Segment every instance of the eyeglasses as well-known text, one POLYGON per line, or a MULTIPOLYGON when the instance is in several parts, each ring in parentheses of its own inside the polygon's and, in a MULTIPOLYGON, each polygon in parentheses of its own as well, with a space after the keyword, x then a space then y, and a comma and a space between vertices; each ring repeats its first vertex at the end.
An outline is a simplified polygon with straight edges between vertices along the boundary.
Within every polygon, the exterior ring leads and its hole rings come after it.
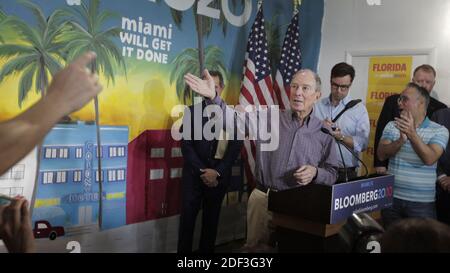
POLYGON ((342 91, 346 91, 350 88, 351 84, 349 85, 340 85, 334 82, 331 82, 331 87, 335 89, 339 89, 339 87, 342 91))

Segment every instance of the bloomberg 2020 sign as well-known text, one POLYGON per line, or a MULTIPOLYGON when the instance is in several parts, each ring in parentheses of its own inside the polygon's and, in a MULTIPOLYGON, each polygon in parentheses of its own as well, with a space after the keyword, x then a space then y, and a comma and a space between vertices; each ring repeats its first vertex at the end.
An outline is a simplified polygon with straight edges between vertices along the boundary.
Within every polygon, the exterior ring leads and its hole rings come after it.
POLYGON ((370 178, 362 181, 360 180, 353 182, 346 183, 333 186, 331 224, 337 223, 348 218, 352 213, 357 213, 377 211, 392 206, 393 198, 393 189, 394 175, 388 175, 382 177, 374 178, 370 178))

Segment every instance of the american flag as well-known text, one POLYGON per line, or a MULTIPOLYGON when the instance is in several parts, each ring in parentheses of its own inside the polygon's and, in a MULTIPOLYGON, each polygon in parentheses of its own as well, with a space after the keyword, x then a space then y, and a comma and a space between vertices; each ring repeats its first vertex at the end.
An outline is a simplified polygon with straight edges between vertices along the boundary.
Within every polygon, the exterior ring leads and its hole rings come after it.
MULTIPOLYGON (((245 55, 244 74, 239 101, 241 106, 245 107, 249 105, 259 106, 262 105, 267 105, 269 106, 274 104, 273 85, 271 74, 271 68, 268 53, 268 47, 265 30, 262 4, 257 13, 255 21, 252 26, 248 39, 247 50, 245 55)), ((242 155, 243 156, 248 188, 250 190, 255 187, 255 183, 254 174, 256 149, 254 141, 245 140, 242 155)))
POLYGON ((279 105, 280 109, 289 109, 290 107, 289 99, 290 89, 290 82, 292 77, 297 71, 301 69, 301 55, 299 39, 299 29, 298 22, 299 14, 300 13, 296 12, 291 21, 287 29, 282 47, 281 58, 277 71, 274 86, 274 92, 276 95, 275 100, 279 105))

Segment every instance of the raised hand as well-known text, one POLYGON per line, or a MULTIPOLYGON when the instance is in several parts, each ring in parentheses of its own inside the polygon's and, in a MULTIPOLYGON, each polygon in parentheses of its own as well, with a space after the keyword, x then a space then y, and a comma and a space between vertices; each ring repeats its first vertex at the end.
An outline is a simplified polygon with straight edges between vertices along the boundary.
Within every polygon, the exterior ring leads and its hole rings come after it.
POLYGON ((406 141, 405 137, 410 138, 416 133, 416 128, 412 114, 408 111, 406 113, 402 112, 400 118, 395 118, 395 126, 400 130, 401 136, 406 141))
POLYGON ((49 85, 48 94, 49 98, 55 101, 54 105, 60 107, 64 114, 68 114, 81 108, 93 98, 102 90, 102 86, 98 83, 98 75, 92 73, 87 67, 91 62, 95 60, 96 56, 95 52, 88 52, 81 56, 55 75, 50 86, 49 85))
POLYGON ((214 99, 216 95, 215 86, 214 80, 213 79, 209 73, 208 70, 205 69, 203 74, 205 79, 202 79, 190 73, 189 73, 184 76, 185 81, 189 86, 192 90, 200 95, 210 99, 214 99))

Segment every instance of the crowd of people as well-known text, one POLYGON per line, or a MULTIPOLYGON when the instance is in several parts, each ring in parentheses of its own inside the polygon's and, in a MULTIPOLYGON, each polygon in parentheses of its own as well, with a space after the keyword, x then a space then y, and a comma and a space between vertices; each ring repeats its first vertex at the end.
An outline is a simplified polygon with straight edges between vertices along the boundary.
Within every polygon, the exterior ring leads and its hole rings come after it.
MULTIPOLYGON (((370 129, 367 108, 361 103, 350 98, 349 91, 355 76, 355 69, 347 63, 339 63, 332 67, 330 81, 331 91, 329 96, 321 99, 321 81, 319 76, 311 70, 303 69, 293 75, 290 86, 290 109, 280 111, 278 124, 271 124, 270 120, 265 121, 268 128, 276 125, 275 130, 279 132, 279 144, 276 150, 268 151, 261 149, 261 140, 257 139, 255 171, 257 183, 248 200, 247 213, 247 235, 245 249, 251 252, 266 251, 271 248, 270 240, 272 215, 268 208, 268 197, 270 192, 317 183, 330 185, 340 181, 346 181, 357 176, 359 163, 349 152, 340 150, 340 143, 344 144, 356 153, 364 152, 368 145, 370 129)), ((449 208, 448 147, 450 113, 446 105, 429 96, 435 84, 436 71, 429 65, 421 65, 414 70, 412 81, 408 83, 399 95, 394 95, 386 99, 377 124, 375 163, 376 172, 380 174, 395 174, 393 206, 382 210, 382 223, 389 232, 395 234, 396 230, 390 231, 393 225, 403 226, 402 222, 412 219, 426 219, 437 220, 448 223, 449 208)), ((247 112, 240 112, 226 105, 214 89, 214 81, 206 70, 203 79, 191 74, 186 75, 185 79, 190 88, 206 99, 210 103, 220 106, 227 121, 225 129, 237 123, 232 120, 239 120, 244 123, 246 131, 258 127, 251 124, 269 115, 259 113, 252 115, 247 112)), ((450 232, 447 227, 443 232, 450 232)))
MULTIPOLYGON (((312 70, 302 69, 294 74, 290 83, 290 108, 277 113, 278 119, 275 123, 271 118, 274 114, 272 108, 260 109, 252 113, 228 106, 220 96, 225 84, 220 72, 205 70, 203 78, 190 74, 185 75, 185 81, 193 91, 204 97, 203 101, 189 108, 200 107, 202 111, 212 105, 219 107, 225 121, 223 128, 214 128, 221 138, 212 140, 205 138, 195 139, 192 134, 197 128, 183 121, 182 130, 189 130, 191 134, 182 140, 182 153, 185 160, 182 178, 182 199, 178 243, 178 253, 192 252, 195 223, 199 210, 203 210, 202 225, 199 252, 211 254, 214 250, 222 201, 230 181, 232 165, 242 148, 242 141, 229 136, 227 132, 239 132, 245 135, 258 135, 256 123, 262 121, 276 131, 277 149, 264 149, 264 140, 256 139, 255 175, 257 183, 248 200, 246 251, 257 252, 271 250, 272 215, 268 208, 268 200, 270 192, 305 186, 311 183, 331 185, 339 181, 347 181, 357 176, 359 163, 350 151, 340 149, 340 143, 344 144, 356 153, 361 153, 368 148, 370 128, 368 113, 364 103, 351 97, 350 90, 355 77, 354 67, 346 63, 338 63, 331 69, 330 86, 330 95, 322 98, 321 78, 312 70)), ((449 239, 450 209, 450 153, 448 143, 450 124, 450 109, 444 104, 429 96, 435 84, 436 72, 430 65, 421 65, 415 69, 412 80, 401 92, 386 99, 377 124, 375 143, 376 150, 374 164, 377 173, 395 174, 393 207, 382 210, 382 222, 387 230, 382 242, 382 249, 386 251, 413 251, 408 245, 417 233, 422 233, 415 248, 419 251, 449 251, 448 245, 440 248, 433 243, 449 239)), ((87 67, 95 58, 95 53, 90 52, 85 54, 54 76, 47 95, 26 111, 11 120, 0 123, 0 174, 5 172, 41 141, 49 130, 64 116, 82 107, 102 90, 97 75, 91 73, 87 67)), ((10 252, 34 252, 35 247, 28 201, 19 196, 6 205, 0 205, 0 237, 10 252)), ((218 118, 215 112, 199 118, 202 125, 218 118)), ((187 111, 185 115, 190 120, 195 120, 194 111, 187 111)))

